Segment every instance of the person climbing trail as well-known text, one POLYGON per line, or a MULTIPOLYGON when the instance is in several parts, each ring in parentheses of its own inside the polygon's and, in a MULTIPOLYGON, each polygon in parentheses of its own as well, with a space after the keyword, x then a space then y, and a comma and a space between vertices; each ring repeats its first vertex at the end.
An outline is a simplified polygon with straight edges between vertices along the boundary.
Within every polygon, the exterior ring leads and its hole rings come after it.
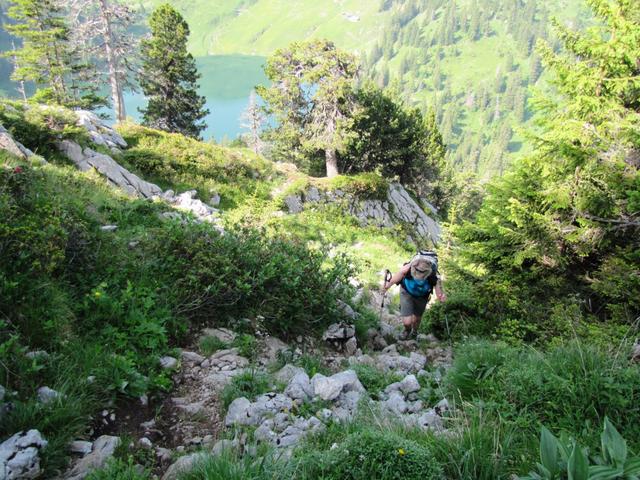
POLYGON ((442 287, 442 283, 438 273, 438 264, 437 253, 425 251, 420 251, 384 284, 384 294, 394 285, 400 284, 400 313, 405 330, 401 336, 402 340, 417 337, 418 330, 424 311, 434 289, 439 302, 446 302, 446 295, 442 287))

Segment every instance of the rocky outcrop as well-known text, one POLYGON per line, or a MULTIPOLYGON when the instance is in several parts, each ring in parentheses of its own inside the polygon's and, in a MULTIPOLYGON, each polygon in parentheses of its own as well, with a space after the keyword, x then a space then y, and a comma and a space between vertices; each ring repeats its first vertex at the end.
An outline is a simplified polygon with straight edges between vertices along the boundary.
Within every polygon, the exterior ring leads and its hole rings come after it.
POLYGON ((38 430, 29 430, 27 433, 19 432, 0 444, 0 479, 12 480, 17 479, 34 479, 41 475, 39 453, 47 444, 38 430))
POLYGON ((92 451, 77 462, 63 479, 68 480, 81 480, 87 477, 93 470, 101 468, 105 466, 110 458, 112 458, 116 449, 120 443, 120 438, 113 436, 103 435, 96 439, 92 446, 92 451))
POLYGON ((338 351, 343 352, 348 356, 356 354, 358 346, 356 337, 355 336, 355 326, 344 323, 337 323, 330 325, 323 335, 323 340, 327 342, 338 351))
POLYGON ((94 113, 89 111, 80 110, 75 112, 78 119, 77 125, 86 129, 90 138, 94 144, 107 147, 114 152, 118 152, 123 148, 127 148, 127 143, 120 134, 111 127, 107 125, 94 113))
POLYGON ((304 210, 308 204, 339 203, 343 204, 347 212, 355 217, 362 226, 372 226, 392 228, 400 224, 406 225, 413 233, 411 240, 423 247, 425 241, 435 246, 440 239, 441 231, 439 224, 424 212, 420 205, 416 202, 402 185, 394 182, 389 185, 386 199, 363 199, 339 189, 331 191, 323 191, 315 187, 308 188, 305 192, 285 197, 284 203, 289 213, 298 213, 304 210))
POLYGON ((59 150, 77 166, 82 171, 87 171, 94 169, 102 175, 113 185, 122 189, 130 195, 145 198, 152 198, 162 195, 162 189, 156 185, 145 181, 120 165, 111 157, 107 155, 99 153, 87 147, 83 148, 78 144, 70 140, 64 140, 58 143, 59 150))
POLYGON ((16 141, 6 129, 0 124, 0 149, 8 152, 15 156, 24 160, 31 158, 34 154, 32 151, 23 146, 20 142, 16 141))
MULTIPOLYGON (((100 153, 88 147, 83 148, 77 143, 70 140, 58 141, 58 149, 82 171, 89 171, 94 169, 107 179, 109 183, 123 190, 131 196, 149 199, 162 199, 177 209, 191 213, 201 221, 218 224, 219 211, 196 198, 197 192, 193 190, 177 195, 171 189, 165 192, 157 185, 146 181, 123 167, 115 160, 111 156, 100 153)), ((166 218, 181 217, 178 212, 169 212, 166 218)))

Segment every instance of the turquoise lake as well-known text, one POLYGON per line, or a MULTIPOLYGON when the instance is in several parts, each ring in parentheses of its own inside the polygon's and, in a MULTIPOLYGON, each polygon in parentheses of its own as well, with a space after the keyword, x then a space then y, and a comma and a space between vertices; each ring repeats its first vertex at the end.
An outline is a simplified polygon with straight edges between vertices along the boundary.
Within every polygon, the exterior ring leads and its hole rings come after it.
MULTIPOLYGON (((207 98, 207 108, 211 111, 205 120, 209 128, 201 134, 204 140, 214 139, 217 143, 225 139, 232 140, 242 133, 240 117, 248 105, 250 95, 255 86, 259 84, 268 84, 268 80, 264 74, 262 67, 265 62, 265 57, 235 55, 202 57, 197 58, 198 69, 202 76, 199 82, 200 86, 199 93, 207 98)), ((138 121, 141 116, 137 109, 145 106, 146 102, 142 94, 130 94, 125 95, 125 102, 127 109, 127 115, 138 121)))

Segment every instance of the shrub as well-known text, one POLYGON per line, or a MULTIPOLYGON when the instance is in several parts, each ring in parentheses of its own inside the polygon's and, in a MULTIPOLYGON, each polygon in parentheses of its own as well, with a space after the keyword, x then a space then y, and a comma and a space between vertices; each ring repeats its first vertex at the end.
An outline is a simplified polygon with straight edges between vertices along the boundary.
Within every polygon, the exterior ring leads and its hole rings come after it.
POLYGON ((280 479, 284 480, 288 478, 281 473, 284 461, 278 463, 278 456, 274 453, 267 453, 265 456, 256 458, 248 455, 243 456, 235 452, 226 451, 219 455, 210 455, 204 456, 197 462, 192 470, 179 475, 178 480, 273 480, 280 479))
POLYGON ((238 335, 232 342, 232 346, 238 348, 238 354, 250 360, 255 360, 258 354, 258 346, 257 339, 253 336, 247 333, 238 335))
POLYGON ((364 480, 377 479, 384 480, 418 478, 427 480, 442 478, 442 471, 438 463, 434 460, 432 452, 425 446, 393 433, 367 429, 362 431, 350 434, 336 449, 320 453, 312 453, 301 458, 299 463, 296 467, 298 471, 303 471, 304 475, 298 478, 311 478, 364 480))

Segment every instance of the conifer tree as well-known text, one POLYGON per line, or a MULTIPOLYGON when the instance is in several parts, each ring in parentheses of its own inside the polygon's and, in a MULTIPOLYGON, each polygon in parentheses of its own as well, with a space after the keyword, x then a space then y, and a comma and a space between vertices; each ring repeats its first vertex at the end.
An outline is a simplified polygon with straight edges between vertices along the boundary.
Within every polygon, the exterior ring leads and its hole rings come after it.
POLYGON ((295 42, 288 47, 277 51, 268 59, 265 69, 267 76, 273 83, 271 87, 258 86, 258 93, 267 103, 268 112, 274 115, 279 124, 274 133, 281 144, 292 142, 292 149, 324 151, 326 171, 328 177, 338 175, 338 151, 343 148, 345 140, 344 122, 348 120, 348 114, 352 101, 352 92, 357 71, 355 60, 352 55, 338 49, 332 42, 325 40, 295 42))
POLYGON ((488 322, 541 319, 531 332, 540 334, 553 309, 561 309, 571 302, 585 315, 616 322, 634 322, 640 314, 640 285, 637 280, 640 267, 640 73, 640 4, 634 0, 587 0, 598 17, 589 31, 580 32, 556 23, 555 28, 564 47, 560 52, 543 43, 539 47, 542 58, 550 73, 555 91, 535 101, 542 130, 535 133, 535 149, 531 155, 520 160, 510 172, 493 184, 476 220, 456 230, 456 235, 464 246, 463 251, 469 264, 480 265, 488 272, 481 283, 501 286, 501 292, 510 292, 487 312, 488 322), (545 297, 546 301, 538 306, 532 299, 545 297))
POLYGON ((206 126, 203 120, 209 112, 205 107, 206 99, 197 93, 198 86, 197 82, 200 77, 195 60, 187 50, 187 43, 190 31, 188 25, 179 12, 168 4, 163 4, 152 13, 149 22, 151 37, 142 42, 142 67, 139 78, 141 88, 148 100, 148 106, 140 111, 143 113, 143 124, 154 128, 198 138, 206 126))
POLYGON ((93 108, 105 102, 96 95, 97 86, 93 80, 94 65, 83 59, 82 52, 74 49, 70 42, 69 31, 62 8, 54 0, 14 0, 8 14, 16 23, 4 25, 7 31, 22 40, 22 46, 5 54, 13 58, 16 66, 11 79, 20 82, 32 82, 36 84, 37 90, 35 96, 36 101, 50 102, 71 107, 93 108))

